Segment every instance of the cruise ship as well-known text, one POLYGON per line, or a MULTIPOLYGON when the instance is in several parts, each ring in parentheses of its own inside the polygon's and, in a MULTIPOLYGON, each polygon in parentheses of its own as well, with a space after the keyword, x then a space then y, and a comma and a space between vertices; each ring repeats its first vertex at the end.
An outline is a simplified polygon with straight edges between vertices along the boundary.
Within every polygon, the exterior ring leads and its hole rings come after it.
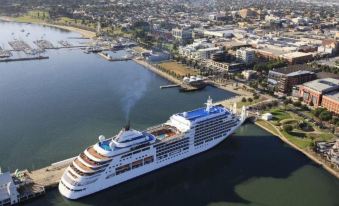
POLYGON ((231 110, 220 105, 214 105, 211 98, 208 99, 205 107, 186 112, 178 113, 171 116, 168 121, 162 124, 148 128, 144 131, 138 131, 130 128, 129 124, 124 128, 115 136, 107 139, 101 135, 97 143, 85 149, 82 153, 77 156, 65 171, 59 183, 58 187, 61 194, 67 198, 72 199, 77 199, 94 193, 171 164, 212 148, 224 140, 238 128, 244 121, 247 115, 246 108, 242 107, 241 114, 237 115, 236 103, 231 110))

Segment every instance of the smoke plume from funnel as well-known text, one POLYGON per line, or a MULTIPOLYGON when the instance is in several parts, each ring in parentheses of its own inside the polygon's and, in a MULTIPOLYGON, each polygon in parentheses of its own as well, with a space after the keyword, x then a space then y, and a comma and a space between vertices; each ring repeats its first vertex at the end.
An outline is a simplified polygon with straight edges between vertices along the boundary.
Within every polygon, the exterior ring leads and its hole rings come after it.
POLYGON ((140 72, 136 71, 136 74, 131 75, 127 78, 127 82, 125 82, 125 84, 123 92, 124 92, 122 100, 122 108, 123 112, 125 115, 125 119, 126 121, 130 119, 130 113, 136 104, 144 95, 147 90, 147 85, 149 84, 151 77, 150 79, 150 74, 147 72, 142 71, 140 72))

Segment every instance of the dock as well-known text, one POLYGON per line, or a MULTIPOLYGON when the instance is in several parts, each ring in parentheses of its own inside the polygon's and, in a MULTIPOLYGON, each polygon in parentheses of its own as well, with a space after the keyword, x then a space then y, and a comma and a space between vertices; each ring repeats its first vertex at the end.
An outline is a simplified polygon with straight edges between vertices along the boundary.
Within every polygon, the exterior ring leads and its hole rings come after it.
POLYGON ((125 61, 132 60, 132 57, 131 56, 127 56, 123 57, 114 58, 108 54, 104 52, 99 52, 98 55, 105 59, 109 61, 125 61))
POLYGON ((54 47, 52 43, 46 40, 37 40, 32 43, 36 44, 40 49, 44 50, 47 49, 54 49, 54 47))
POLYGON ((0 59, 0 62, 6 62, 21 61, 36 60, 50 59, 49 58, 48 56, 38 56, 36 57, 30 57, 18 58, 14 58, 0 59))
POLYGON ((30 172, 28 171, 24 174, 26 175, 36 184, 42 186, 46 190, 51 189, 57 187, 62 176, 65 170, 71 163, 76 157, 74 157, 58 162, 54 163, 49 166, 36 170, 30 172))
POLYGON ((179 87, 181 86, 178 84, 172 84, 170 85, 166 85, 160 86, 160 89, 170 88, 179 87))

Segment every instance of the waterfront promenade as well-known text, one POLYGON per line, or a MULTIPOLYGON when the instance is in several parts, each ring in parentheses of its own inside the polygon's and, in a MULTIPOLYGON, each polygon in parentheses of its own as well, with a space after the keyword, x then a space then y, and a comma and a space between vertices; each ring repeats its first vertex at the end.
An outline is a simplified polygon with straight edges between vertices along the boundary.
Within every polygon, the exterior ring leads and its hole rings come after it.
POLYGON ((284 142, 296 150, 302 153, 314 162, 321 166, 331 174, 337 178, 339 179, 339 172, 329 166, 325 161, 325 160, 317 158, 315 153, 312 153, 308 151, 302 149, 297 146, 288 140, 281 132, 277 127, 268 121, 264 120, 259 120, 261 121, 256 121, 255 124, 260 127, 274 135, 278 137, 284 142))

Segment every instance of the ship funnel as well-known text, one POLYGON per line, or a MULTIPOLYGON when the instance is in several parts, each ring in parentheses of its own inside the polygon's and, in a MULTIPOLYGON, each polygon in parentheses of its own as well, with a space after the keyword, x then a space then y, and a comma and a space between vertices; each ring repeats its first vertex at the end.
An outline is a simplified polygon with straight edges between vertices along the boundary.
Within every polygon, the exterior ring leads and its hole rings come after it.
POLYGON ((129 119, 125 127, 124 128, 125 132, 126 131, 130 130, 130 121, 129 119))

